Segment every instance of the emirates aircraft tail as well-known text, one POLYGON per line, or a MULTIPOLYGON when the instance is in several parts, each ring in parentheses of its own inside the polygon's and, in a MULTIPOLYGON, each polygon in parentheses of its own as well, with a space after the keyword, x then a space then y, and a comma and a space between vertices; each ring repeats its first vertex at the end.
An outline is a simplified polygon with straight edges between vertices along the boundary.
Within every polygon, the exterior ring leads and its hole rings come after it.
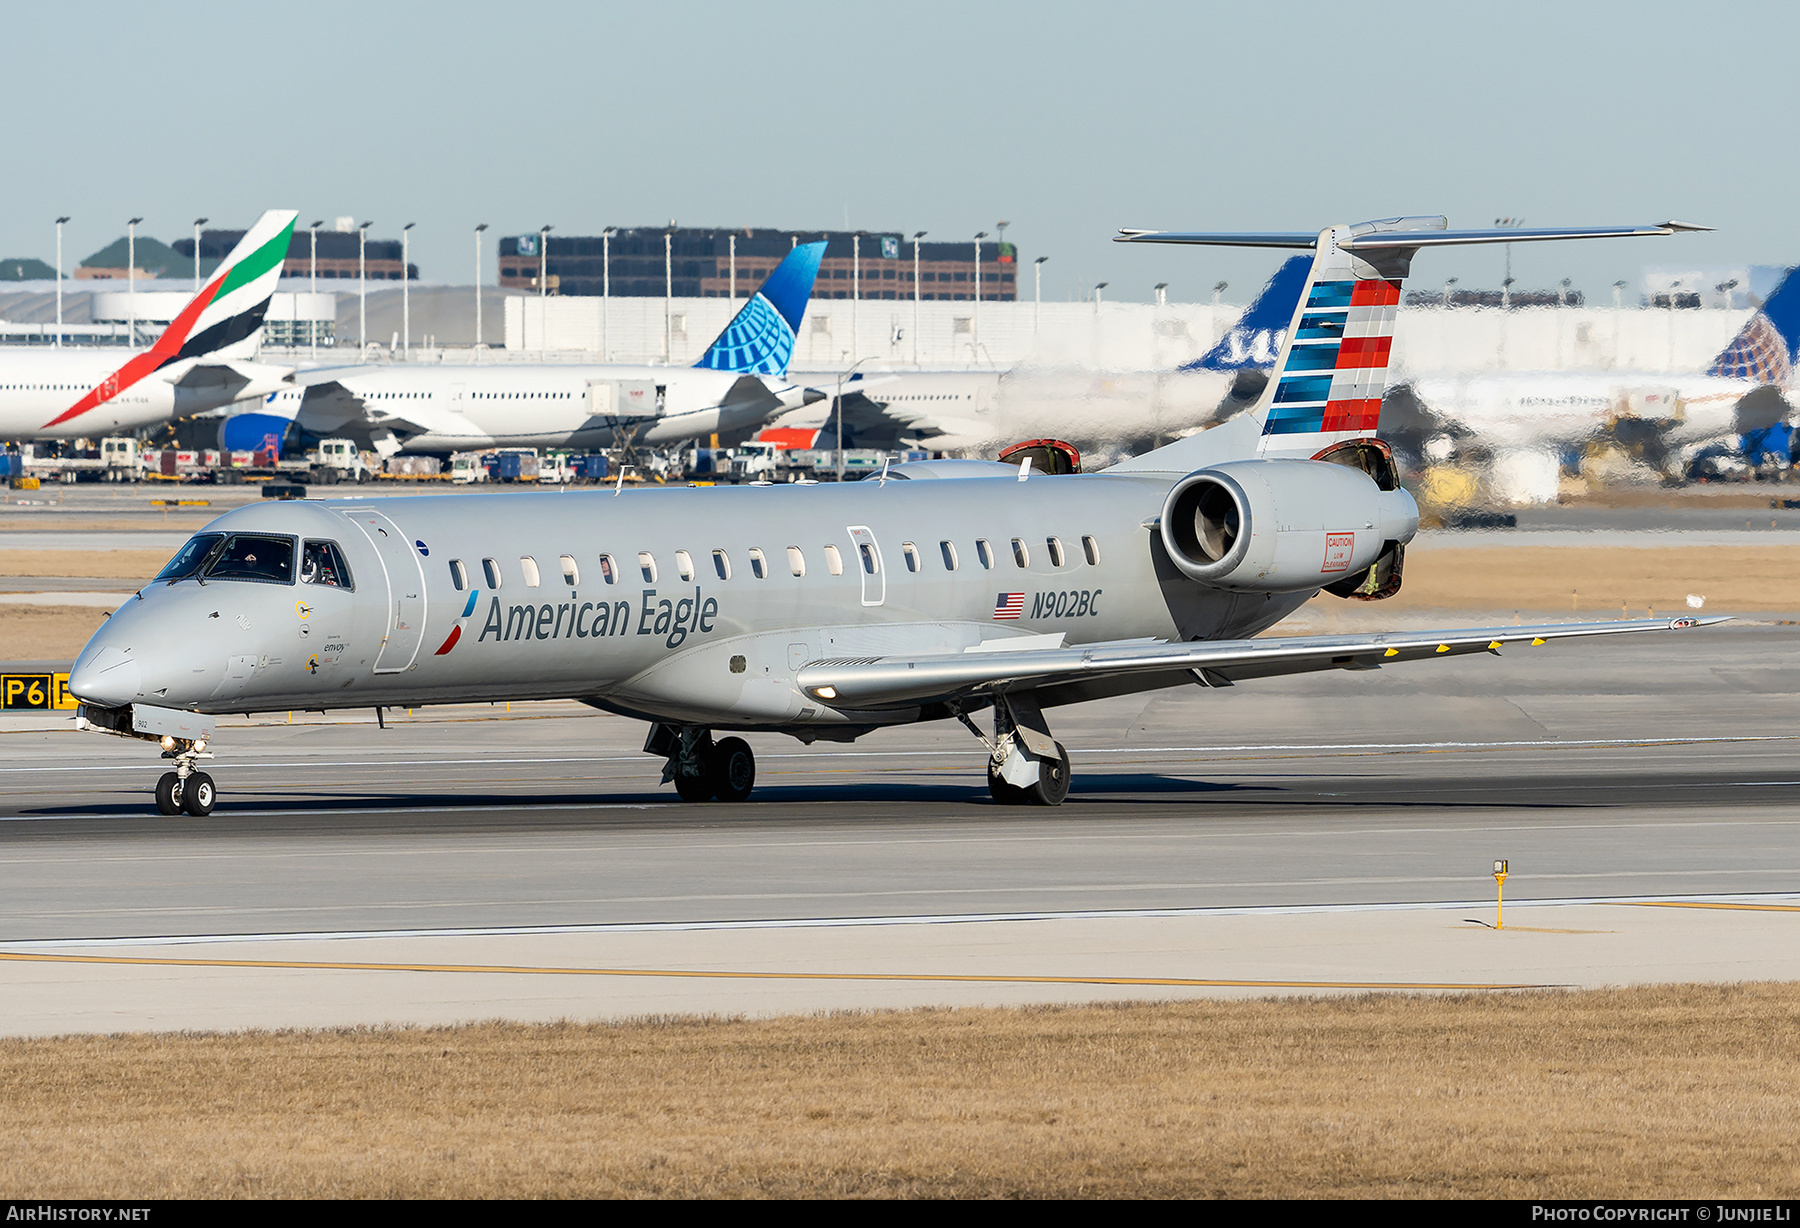
POLYGON ((259 350, 264 319, 286 258, 297 213, 288 209, 267 211, 245 235, 202 288, 147 350, 137 353, 45 426, 45 430, 62 426, 165 368, 193 359, 191 366, 234 363, 254 358, 259 350))

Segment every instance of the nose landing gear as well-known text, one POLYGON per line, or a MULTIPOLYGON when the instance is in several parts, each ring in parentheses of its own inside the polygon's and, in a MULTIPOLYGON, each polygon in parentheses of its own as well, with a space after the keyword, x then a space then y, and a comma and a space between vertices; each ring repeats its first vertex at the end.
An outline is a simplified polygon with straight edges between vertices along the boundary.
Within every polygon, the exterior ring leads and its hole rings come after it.
POLYGON ((184 812, 195 817, 204 817, 212 813, 216 799, 216 788, 212 777, 204 771, 195 771, 195 760, 212 758, 211 753, 191 747, 181 751, 165 751, 163 758, 175 760, 176 770, 164 774, 159 780, 155 789, 155 801, 160 814, 170 816, 184 812))

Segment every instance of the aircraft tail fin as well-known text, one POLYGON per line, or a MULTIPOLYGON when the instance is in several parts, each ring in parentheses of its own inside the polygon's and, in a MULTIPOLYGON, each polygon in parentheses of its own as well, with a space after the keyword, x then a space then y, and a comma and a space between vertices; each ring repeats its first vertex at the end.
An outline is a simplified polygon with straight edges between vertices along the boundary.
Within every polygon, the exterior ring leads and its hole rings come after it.
POLYGON ((1119 470, 1188 471, 1209 464, 1252 456, 1309 458, 1342 441, 1376 436, 1401 285, 1418 250, 1431 247, 1585 238, 1665 235, 1706 228, 1673 221, 1652 226, 1587 228, 1450 230, 1442 216, 1393 218, 1331 227, 1317 233, 1187 233, 1124 231, 1117 241, 1312 249, 1312 256, 1265 389, 1251 408, 1228 422, 1120 464, 1119 470))
POLYGON ((187 359, 248 359, 258 351, 265 315, 286 258, 297 212, 289 210, 267 210, 148 350, 137 354, 47 425, 45 429, 70 421, 166 366, 187 359))
POLYGON ((1800 279, 1791 268, 1733 340, 1717 357, 1706 373, 1711 376, 1752 380, 1760 384, 1783 385, 1794 371, 1796 360, 1800 358, 1800 279))
POLYGON ((695 367, 749 374, 785 375, 827 243, 820 242, 797 245, 780 263, 696 363, 695 367))

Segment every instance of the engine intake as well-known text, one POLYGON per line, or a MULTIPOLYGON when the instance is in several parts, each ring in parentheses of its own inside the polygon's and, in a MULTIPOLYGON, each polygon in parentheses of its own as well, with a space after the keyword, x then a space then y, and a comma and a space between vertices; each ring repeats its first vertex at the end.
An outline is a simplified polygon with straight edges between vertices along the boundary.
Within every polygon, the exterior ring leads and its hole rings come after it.
POLYGON ((1412 497, 1400 488, 1385 490, 1367 472, 1338 463, 1298 460, 1251 460, 1225 463, 1198 471, 1179 481, 1165 499, 1159 532, 1170 559, 1189 578, 1211 587, 1237 591, 1293 592, 1326 587, 1366 571, 1394 545, 1409 541, 1417 531, 1418 511, 1412 497))

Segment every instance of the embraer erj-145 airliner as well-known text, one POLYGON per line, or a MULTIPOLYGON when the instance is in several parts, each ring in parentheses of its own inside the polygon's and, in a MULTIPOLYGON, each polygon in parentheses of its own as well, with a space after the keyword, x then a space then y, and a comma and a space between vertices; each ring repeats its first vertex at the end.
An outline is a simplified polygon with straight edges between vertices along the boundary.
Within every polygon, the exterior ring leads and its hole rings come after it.
POLYGON ((310 436, 342 435, 364 442, 383 453, 438 453, 494 447, 599 448, 631 443, 656 446, 754 426, 780 411, 818 400, 824 395, 790 383, 785 376, 826 244, 818 242, 795 246, 692 367, 503 363, 451 366, 391 365, 302 375, 303 384, 221 424, 222 448, 258 448, 272 435, 279 441, 291 420, 310 436))
POLYGON ((266 397, 291 380, 293 369, 256 363, 265 315, 287 253, 296 212, 275 209, 261 216, 198 293, 146 351, 128 353, 93 347, 20 350, 0 354, 0 440, 92 438, 152 425, 228 405, 240 399, 266 397))
MULTIPOLYGON (((1362 670, 1562 638, 1693 627, 1693 618, 1375 634, 1254 639, 1323 588, 1346 599, 1381 599, 1400 589, 1403 553, 1419 517, 1375 434, 1400 281, 1418 249, 1451 244, 1676 233, 1683 225, 1575 230, 1448 231, 1441 219, 1396 219, 1320 231, 1305 288, 1264 392, 1245 415, 1094 475, 1036 476, 988 462, 923 462, 859 483, 424 497, 383 502, 288 502, 241 508, 216 519, 97 631, 72 668, 78 727, 157 741, 173 765, 155 789, 161 812, 210 813, 216 789, 208 772, 216 714, 565 697, 649 723, 646 746, 683 799, 742 801, 753 789, 756 761, 743 739, 714 732, 756 730, 847 742, 883 726, 957 718, 989 746, 988 786, 998 801, 1059 804, 1070 786, 1070 764, 1045 714, 1061 704, 1180 684, 1213 687, 1307 670, 1362 670), (991 738, 973 719, 992 709, 991 738)), ((1124 241, 1269 245, 1297 236, 1125 232, 1124 241)))

